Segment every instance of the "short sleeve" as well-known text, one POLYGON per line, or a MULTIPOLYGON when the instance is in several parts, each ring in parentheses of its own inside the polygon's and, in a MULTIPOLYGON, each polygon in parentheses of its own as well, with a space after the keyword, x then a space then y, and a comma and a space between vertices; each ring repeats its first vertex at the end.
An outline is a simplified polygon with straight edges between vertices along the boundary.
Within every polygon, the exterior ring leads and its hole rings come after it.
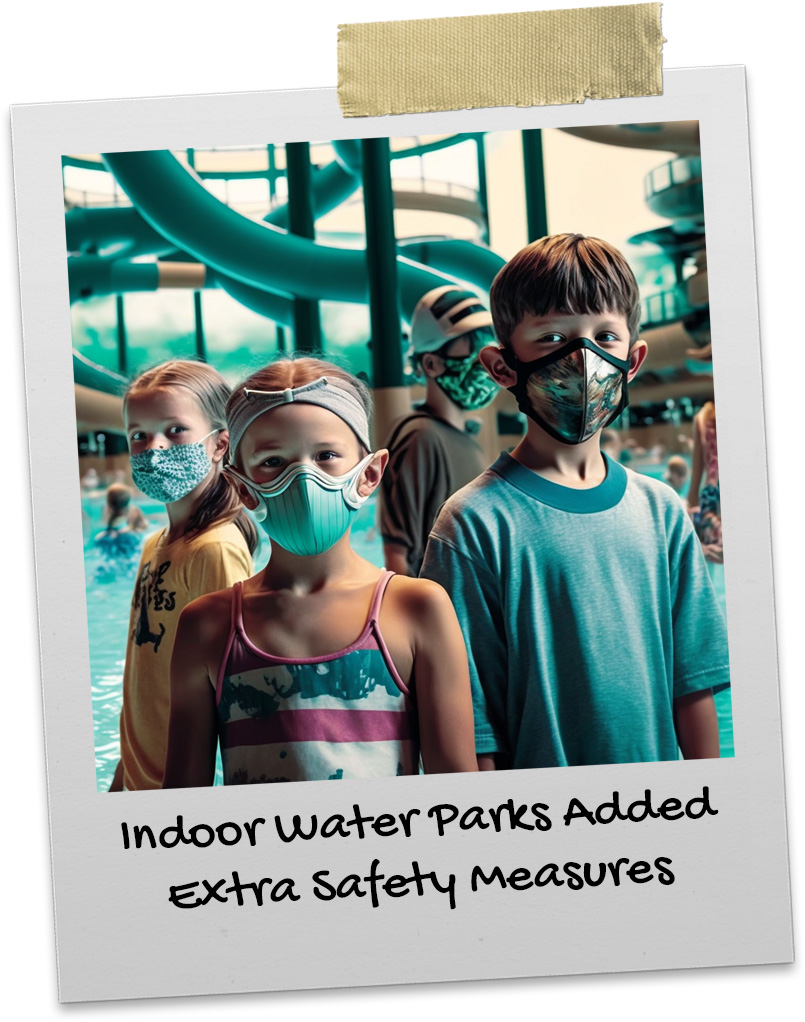
POLYGON ((506 721, 506 702, 508 678, 508 660, 498 583, 490 570, 456 549, 453 545, 432 532, 427 546, 421 576, 437 582, 448 592, 457 614, 467 647, 474 712, 476 751, 477 755, 508 752, 506 721))
POLYGON ((681 520, 675 531, 675 541, 672 546, 673 618, 674 663, 673 692, 676 698, 709 688, 716 692, 730 686, 729 660, 726 623, 714 589, 700 543, 687 515, 680 515, 681 520))
POLYGON ((394 444, 381 484, 379 530, 385 542, 402 546, 406 550, 409 564, 418 567, 421 563, 429 530, 440 507, 449 494, 445 493, 443 481, 445 474, 440 467, 443 455, 439 440, 428 429, 412 428, 394 444))
POLYGON ((246 546, 229 541, 209 542, 194 552, 188 567, 187 585, 190 599, 213 592, 229 588, 236 582, 250 577, 253 572, 252 561, 246 546))

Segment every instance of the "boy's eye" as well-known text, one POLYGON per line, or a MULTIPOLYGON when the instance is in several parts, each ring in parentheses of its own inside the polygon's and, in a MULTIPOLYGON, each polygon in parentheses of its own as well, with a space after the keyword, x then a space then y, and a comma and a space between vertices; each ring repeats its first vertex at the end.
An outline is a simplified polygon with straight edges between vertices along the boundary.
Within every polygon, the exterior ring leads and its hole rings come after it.
POLYGON ((619 340, 618 336, 610 331, 605 331, 597 335, 597 340, 602 341, 606 343, 611 343, 616 342, 619 340))
POLYGON ((179 425, 173 425, 168 428, 167 433, 168 436, 176 436, 186 431, 186 427, 179 425))
POLYGON ((316 460, 321 461, 330 461, 337 458, 338 456, 335 452, 331 451, 325 451, 317 453, 316 460))
POLYGON ((261 463, 262 467, 269 468, 277 468, 282 466, 284 462, 282 458, 278 456, 270 456, 261 463))
POLYGON ((131 435, 129 439, 129 443, 131 444, 142 441, 145 437, 145 434, 141 431, 136 431, 131 435))
POLYGON ((550 343, 557 344, 565 342, 565 337, 557 333, 549 333, 538 339, 542 343, 550 343))

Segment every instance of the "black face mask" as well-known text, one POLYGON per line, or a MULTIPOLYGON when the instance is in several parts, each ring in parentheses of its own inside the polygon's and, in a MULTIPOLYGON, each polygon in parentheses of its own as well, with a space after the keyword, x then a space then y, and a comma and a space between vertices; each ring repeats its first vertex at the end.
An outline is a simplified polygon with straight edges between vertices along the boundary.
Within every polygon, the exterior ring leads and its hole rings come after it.
POLYGON ((556 351, 530 362, 521 362, 508 348, 501 351, 504 361, 517 375, 517 383, 509 389, 516 397, 520 410, 535 421, 551 436, 562 443, 574 445, 582 443, 613 421, 628 405, 627 375, 630 367, 630 361, 616 358, 587 338, 580 338, 556 351))

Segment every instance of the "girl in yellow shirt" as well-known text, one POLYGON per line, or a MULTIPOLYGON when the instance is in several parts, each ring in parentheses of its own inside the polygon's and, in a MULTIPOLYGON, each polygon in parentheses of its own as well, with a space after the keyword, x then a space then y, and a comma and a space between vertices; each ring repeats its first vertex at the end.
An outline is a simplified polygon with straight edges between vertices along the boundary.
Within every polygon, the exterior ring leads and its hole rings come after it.
POLYGON ((124 412, 134 484, 148 496, 166 504, 169 523, 161 532, 146 538, 134 590, 123 684, 123 704, 120 721, 121 758, 109 791, 161 788, 163 779, 170 707, 170 660, 179 616, 184 607, 199 596, 228 587, 253 574, 251 555, 257 543, 256 530, 221 471, 230 440, 224 411, 231 390, 215 368, 200 362, 173 360, 146 371, 131 384, 124 398, 124 412))

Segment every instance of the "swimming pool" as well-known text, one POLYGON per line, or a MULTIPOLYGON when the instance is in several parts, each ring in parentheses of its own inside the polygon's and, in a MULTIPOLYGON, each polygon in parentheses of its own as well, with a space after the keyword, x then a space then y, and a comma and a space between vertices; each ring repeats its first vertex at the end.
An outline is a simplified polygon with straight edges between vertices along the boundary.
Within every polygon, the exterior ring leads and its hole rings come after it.
MULTIPOLYGON (((109 565, 94 544, 94 536, 102 529, 101 518, 105 499, 103 494, 83 497, 84 546, 92 702, 97 791, 107 791, 120 755, 119 722, 122 700, 122 681, 131 599, 137 567, 137 560, 127 565, 109 565)), ((382 542, 375 527, 375 502, 371 499, 360 511, 353 526, 353 545, 359 554, 379 566, 383 564, 382 542)), ((729 689, 716 696, 722 757, 734 756, 731 699, 729 689)), ((168 523, 163 505, 144 501, 139 504, 154 531, 168 523)), ((726 610, 723 565, 710 565, 712 578, 722 609, 726 610)), ((260 571, 267 559, 267 546, 263 543, 254 556, 256 569, 260 571)), ((639 468, 641 472, 661 478, 664 468, 655 464, 639 468)), ((220 756, 216 771, 216 783, 221 784, 220 756)))

